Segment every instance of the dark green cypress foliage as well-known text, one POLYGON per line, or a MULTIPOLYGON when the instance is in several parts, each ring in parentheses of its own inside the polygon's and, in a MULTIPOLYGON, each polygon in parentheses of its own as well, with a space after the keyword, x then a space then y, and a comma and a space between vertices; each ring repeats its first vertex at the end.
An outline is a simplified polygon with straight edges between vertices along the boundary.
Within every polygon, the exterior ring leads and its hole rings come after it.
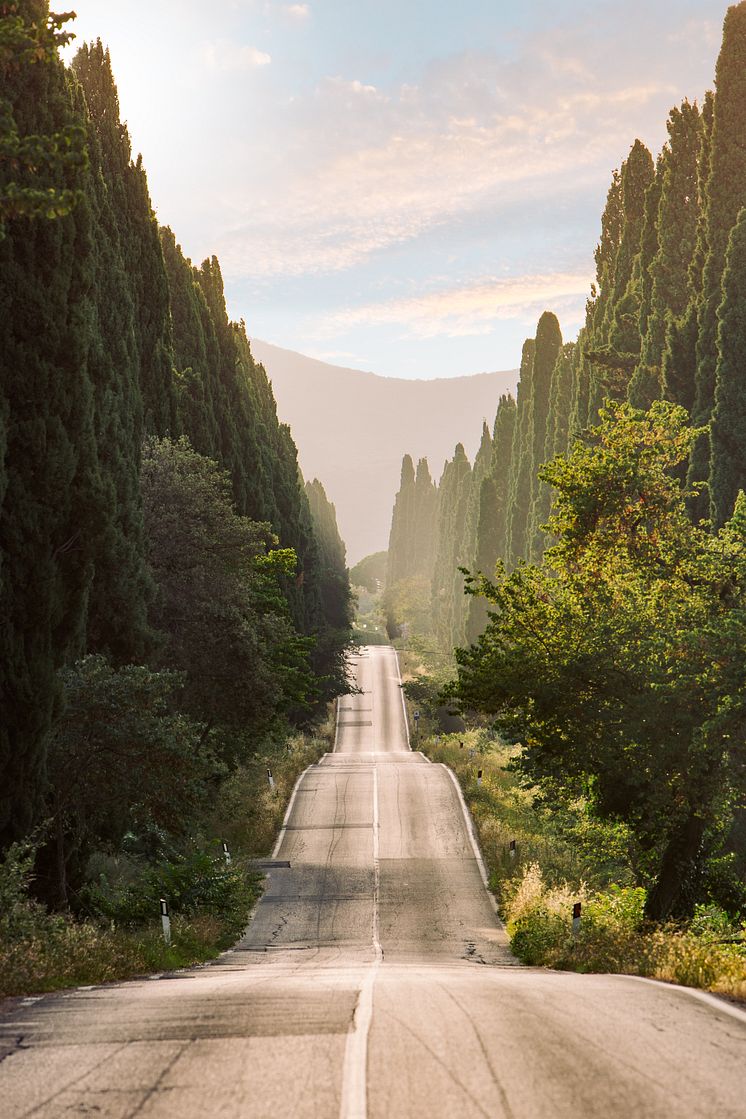
POLYGON ((100 530, 95 540, 94 577, 89 600, 87 624, 87 650, 106 653, 119 662, 143 659, 148 645, 147 607, 148 583, 145 567, 143 525, 140 497, 140 454, 144 430, 141 384, 142 353, 138 338, 137 278, 127 262, 130 245, 125 193, 131 166, 128 136, 119 119, 119 105, 108 56, 99 45, 78 51, 74 72, 82 87, 89 116, 88 125, 91 166, 89 201, 95 223, 93 266, 91 337, 87 357, 89 377, 93 385, 100 485, 100 530))
MULTIPOLYGON (((512 395, 502 395, 499 402, 492 435, 492 451, 489 473, 480 486, 480 500, 475 551, 472 569, 492 577, 498 560, 505 555, 511 457, 516 417, 516 404, 512 395)), ((465 633, 467 641, 474 642, 483 630, 487 619, 486 604, 481 598, 469 597, 465 633)))
POLYGON ((414 465, 411 456, 407 454, 402 461, 400 485, 394 504, 388 547, 386 586, 391 587, 414 574, 413 540, 415 529, 415 496, 416 478, 414 465))
POLYGON ((587 353, 592 363, 589 408, 589 422, 593 425, 605 398, 624 399, 639 353, 640 294, 634 282, 634 270, 641 250, 647 191, 654 179, 654 165, 649 150, 637 139, 621 169, 618 188, 614 180, 602 223, 602 237, 597 254, 597 274, 599 281, 599 295, 593 310, 592 328, 589 332, 587 353), (627 350, 628 345, 636 346, 637 350, 627 350), (619 245, 614 253, 616 237, 619 245))
POLYGON ((80 48, 73 62, 73 71, 82 85, 100 152, 100 174, 105 184, 111 210, 111 222, 105 233, 119 254, 129 286, 133 312, 133 340, 138 370, 138 389, 142 399, 146 430, 157 435, 176 433, 175 397, 172 370, 168 284, 161 250, 157 223, 153 214, 141 156, 134 163, 127 127, 121 122, 117 89, 114 81, 109 53, 99 41, 80 48))
POLYGON ((186 433, 193 447, 205 456, 217 459, 219 452, 218 426, 213 395, 212 361, 216 358, 217 344, 211 315, 191 262, 185 259, 172 231, 167 228, 160 228, 161 244, 168 281, 172 322, 172 339, 178 429, 186 433))
POLYGON ((661 367, 666 343, 666 327, 669 317, 679 318, 686 310, 689 300, 689 271, 695 251, 699 210, 698 169, 702 143, 702 118, 697 105, 684 101, 680 108, 671 109, 667 125, 669 139, 661 155, 659 173, 661 192, 656 218, 658 247, 650 266, 651 294, 649 319, 643 332, 642 363, 657 369, 661 367))
MULTIPOLYGON (((588 327, 584 325, 579 332, 573 355, 568 439, 573 440, 589 427, 591 364, 586 354, 588 327)), ((592 295, 586 306, 586 322, 591 320, 594 295, 592 295)))
POLYGON ((562 336, 558 320, 552 312, 544 312, 537 326, 532 384, 533 392, 531 425, 532 431, 530 467, 530 490, 529 507, 525 531, 525 550, 523 559, 534 558, 540 548, 540 535, 537 518, 540 483, 537 472, 545 460, 550 404, 550 397, 554 370, 562 345, 562 336))
MULTIPOLYGON (((464 551, 467 557, 466 564, 471 570, 474 563, 477 549, 480 512, 481 488, 482 481, 491 473, 493 452, 492 439, 492 434, 487 424, 483 421, 482 436, 472 469, 471 482, 466 514, 464 551)), ((464 609, 468 609, 468 602, 464 601, 464 609)))
MULTIPOLYGON (((698 319, 696 391, 693 412, 694 423, 699 426, 709 422, 713 408, 717 359, 718 310, 722 299, 722 281, 729 235, 746 200, 746 3, 740 3, 729 8, 725 18, 722 46, 717 65, 709 175, 705 200, 706 255, 703 273, 703 290, 698 319)), ((688 479, 690 486, 707 482, 710 462, 710 438, 707 432, 693 446, 688 479)), ((692 510, 695 517, 709 515, 709 497, 705 487, 692 510)))
MULTIPOLYGON (((558 455, 564 455, 568 450, 573 363, 575 344, 569 343, 560 348, 552 375, 550 399, 542 463, 547 462, 558 455)), ((539 480, 532 512, 532 536, 531 559, 536 562, 540 560, 547 543, 546 536, 541 527, 548 519, 551 507, 551 489, 545 482, 539 480)))
POLYGON ((471 471, 471 467, 462 444, 458 444, 453 459, 446 463, 439 487, 439 506, 436 554, 432 586, 432 602, 434 631, 442 649, 451 649, 458 641, 456 617, 461 618, 460 610, 456 613, 455 604, 463 595, 463 579, 458 566, 466 566, 467 560, 464 551, 464 536, 471 471))
POLYGON ((499 509, 498 522, 496 529, 496 538, 498 542, 498 550, 490 565, 493 570, 497 559, 505 556, 511 460, 517 412, 516 401, 512 395, 508 394, 500 397, 493 430, 492 447, 492 460, 490 474, 496 483, 499 509))
MULTIPOLYGON (((34 820, 44 792, 46 745, 57 695, 56 672, 67 656, 78 652, 83 639, 86 601, 92 573, 91 541, 97 535, 98 483, 92 393, 86 361, 93 326, 89 293, 94 282, 92 255, 95 230, 85 196, 69 215, 53 221, 10 218, 0 247, 0 415, 4 420, 0 523, 0 605, 2 657, 0 661, 0 841, 20 836, 34 820)), ((20 135, 48 135, 84 127, 61 64, 51 57, 43 62, 3 68, 3 90, 20 135)), ((47 168, 47 183, 53 190, 85 192, 84 172, 64 164, 47 168)), ((43 18, 48 8, 40 2, 22 9, 43 18)))
POLYGON ((328 499, 322 484, 317 478, 305 486, 315 537, 319 548, 318 581, 320 605, 323 627, 317 638, 314 661, 333 688, 343 688, 345 677, 344 653, 350 641, 353 615, 352 594, 346 560, 346 550, 338 529, 335 507, 328 499))
POLYGON ((661 395, 660 357, 650 333, 656 328, 653 311, 653 263, 659 251, 658 222, 663 180, 663 155, 657 161, 655 175, 646 192, 641 245, 624 301, 628 307, 618 306, 615 313, 615 327, 610 338, 610 346, 620 353, 637 359, 627 390, 627 398, 635 407, 646 408, 661 395))
MULTIPOLYGON (((476 551, 472 567, 474 573, 481 572, 489 577, 493 577, 500 545, 500 522, 502 510, 500 498, 494 477, 490 476, 484 477, 480 485, 476 551)), ((465 634, 467 643, 472 644, 477 641, 486 626, 488 618, 486 599, 471 595, 468 599, 468 611, 465 634)))
POLYGON ((666 339, 662 362, 664 398, 682 405, 692 414, 694 408, 697 362, 698 321, 702 299, 704 265, 707 254, 707 228, 705 206, 707 183, 709 178, 712 129, 714 110, 714 95, 707 93, 701 114, 699 151, 697 161, 696 198, 697 220, 693 251, 687 275, 687 302, 680 314, 669 318, 666 330, 666 339))
POLYGON ((438 499, 437 488, 431 477, 427 459, 423 458, 418 461, 415 480, 415 510, 413 551, 414 574, 431 580, 434 562, 436 525, 437 521, 438 499))
POLYGON ((514 567, 520 559, 525 558, 525 540, 526 524, 530 510, 531 490, 530 463, 533 441, 533 390, 532 385, 535 345, 534 339, 527 339, 523 346, 517 395, 517 410, 512 442, 504 560, 509 568, 514 567))
POLYGON ((715 529, 719 528, 732 516, 739 491, 746 488, 746 361, 746 208, 743 208, 731 234, 726 255, 726 266, 723 281, 723 300, 718 312, 718 362, 716 372, 715 402, 711 428, 712 459, 710 477, 711 516, 715 529))

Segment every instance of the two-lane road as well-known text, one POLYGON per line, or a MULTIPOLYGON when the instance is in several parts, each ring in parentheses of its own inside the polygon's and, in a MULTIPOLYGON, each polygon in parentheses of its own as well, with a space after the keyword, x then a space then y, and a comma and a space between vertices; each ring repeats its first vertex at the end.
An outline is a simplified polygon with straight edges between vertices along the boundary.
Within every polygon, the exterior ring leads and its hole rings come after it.
POLYGON ((213 965, 171 976, 8 1003, 1 1024, 0 1117, 77 1115, 335 1119, 481 1116, 491 1119, 563 1119, 567 1117, 678 1119, 746 1118, 746 1015, 706 997, 617 976, 583 976, 517 967, 485 887, 457 788, 449 772, 410 750, 395 653, 386 647, 368 647, 354 663, 360 693, 341 699, 334 752, 307 771, 297 788, 274 855, 292 866, 274 870, 243 942, 213 965))

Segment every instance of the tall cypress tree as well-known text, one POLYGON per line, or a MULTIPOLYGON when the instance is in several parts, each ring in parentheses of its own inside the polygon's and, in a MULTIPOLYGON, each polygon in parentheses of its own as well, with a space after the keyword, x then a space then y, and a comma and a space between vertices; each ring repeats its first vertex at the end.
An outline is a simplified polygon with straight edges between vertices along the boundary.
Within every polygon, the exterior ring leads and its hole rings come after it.
POLYGON ((746 207, 731 232, 726 257, 726 266, 723 281, 723 299, 718 312, 718 361, 716 371, 715 401, 711 429, 712 457, 710 475, 711 517, 715 528, 719 528, 732 517, 739 490, 746 489, 746 382, 743 377, 746 366, 746 207))
POLYGON ((386 586, 391 588, 401 580, 409 578, 414 572, 413 553, 413 546, 415 530, 415 500, 416 478, 414 465, 410 455, 406 454, 402 461, 400 484, 395 500, 389 539, 387 561, 386 586))
POLYGON ((453 459, 446 463, 439 487, 439 505, 436 555, 432 585, 432 607, 434 631, 442 648, 449 649, 459 642, 458 625, 462 617, 460 606, 463 593, 463 577, 458 568, 468 563, 464 551, 464 538, 471 470, 463 445, 459 443, 456 448, 453 459))
MULTIPOLYGON (((67 215, 51 220, 29 216, 9 216, 0 245, 0 417, 3 451, 0 513, 2 653, 0 673, 0 842, 20 836, 32 822, 43 797, 46 745, 57 696, 56 669, 82 646, 87 596, 92 573, 91 540, 96 537, 99 487, 92 391, 86 360, 92 331, 89 292, 93 284, 93 217, 85 195, 89 180, 83 168, 63 162, 45 166, 45 188, 73 194, 81 200, 67 215)), ((2 93, 20 136, 51 136, 85 128, 85 122, 62 65, 51 50, 32 60, 1 60, 2 93)), ((28 27, 47 18, 47 4, 25 3, 20 11, 28 27)), ((39 183, 34 170, 19 171, 18 186, 34 191, 39 183)))
POLYGON ((597 254, 597 276, 599 280, 599 294, 594 306, 587 341, 587 353, 592 363, 589 408, 589 422, 594 423, 605 398, 623 399, 627 395, 628 385, 639 356, 639 330, 640 294, 635 281, 635 269, 642 246, 647 192, 654 179, 654 165, 649 150, 637 139, 622 167, 618 185, 613 181, 602 223, 602 237, 597 254), (637 351, 626 349, 630 344, 637 347, 637 351))
POLYGON ((504 558, 509 568, 515 566, 520 559, 525 558, 525 543, 526 525, 530 510, 531 490, 530 462, 533 443, 533 372, 535 348, 535 339, 527 339, 523 346, 517 394, 517 410, 512 442, 508 494, 507 520, 504 558))
MULTIPOLYGON (((722 298, 722 280, 729 237, 746 199, 746 2, 729 7, 725 18, 722 48, 717 63, 710 164, 705 201, 706 254, 703 273, 703 290, 698 319, 696 390, 693 412, 694 423, 698 425, 708 424, 712 413, 718 353, 717 349, 718 311, 722 298)), ((707 433, 697 440, 693 448, 688 478, 689 484, 707 483, 710 463, 710 439, 707 433)), ((709 498, 705 487, 693 510, 695 516, 708 516, 709 498)))
POLYGON ((552 312, 544 312, 537 326, 532 384, 533 388, 532 426, 530 460, 530 501, 525 533, 525 559, 535 558, 541 548, 541 536, 537 520, 540 483, 537 472, 545 460, 552 380, 555 367, 562 345, 562 336, 558 320, 552 312))
POLYGON ((438 491, 430 473, 427 459, 421 458, 417 463, 415 482, 415 504, 414 537, 412 550, 415 575, 431 580, 434 561, 438 500, 438 491))
MULTIPOLYGON (((569 343, 560 348, 552 375, 550 399, 542 463, 547 462, 558 455, 567 453, 569 440, 570 412, 575 344, 569 343)), ((551 488, 544 482, 539 480, 532 510, 532 542, 531 557, 536 563, 540 560, 546 545, 546 537, 541 527, 549 517, 551 505, 551 488)))
MULTIPOLYGON (((691 184, 696 202, 696 226, 691 258, 687 272, 686 303, 681 311, 670 316, 667 322, 665 344, 662 359, 663 398, 680 404, 693 413, 696 385, 698 325, 703 289, 703 274, 707 251, 707 235, 705 205, 707 183, 709 179, 714 101, 713 93, 707 93, 701 113, 695 184, 691 184)), ((667 223, 662 223, 662 247, 665 243, 665 230, 667 223)), ((687 190, 688 179, 684 178, 680 189, 687 190)), ((688 231, 682 236, 686 243, 689 235, 688 231)), ((678 293, 671 302, 678 302, 678 293)))

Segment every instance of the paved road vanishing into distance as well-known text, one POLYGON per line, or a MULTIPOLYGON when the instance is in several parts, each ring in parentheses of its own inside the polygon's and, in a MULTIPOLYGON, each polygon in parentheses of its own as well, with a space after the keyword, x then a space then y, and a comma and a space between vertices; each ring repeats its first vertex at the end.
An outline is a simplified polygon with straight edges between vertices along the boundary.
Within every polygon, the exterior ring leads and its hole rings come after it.
POLYGON ((483 880, 459 793, 450 772, 410 750, 396 656, 388 647, 367 647, 353 663, 361 693, 341 699, 335 751, 305 772, 296 789, 273 858, 290 861, 290 869, 274 869, 243 942, 212 965, 171 975, 5 1003, 0 1018, 0 1110, 1 1118, 77 1116, 261 1119, 477 1119, 612 1119, 725 1119, 746 1117, 746 1014, 708 996, 620 976, 585 976, 520 967, 512 957, 483 880))

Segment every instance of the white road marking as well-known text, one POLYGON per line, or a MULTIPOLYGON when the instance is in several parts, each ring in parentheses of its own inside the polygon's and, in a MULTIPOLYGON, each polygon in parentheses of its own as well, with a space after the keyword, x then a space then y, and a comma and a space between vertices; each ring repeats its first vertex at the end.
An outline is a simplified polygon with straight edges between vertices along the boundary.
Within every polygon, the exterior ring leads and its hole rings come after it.
POLYGON ((408 718, 404 695, 402 679, 397 649, 393 649, 396 662, 397 672, 399 684, 400 695, 402 706, 407 745, 407 749, 411 750, 411 745, 408 718))
POLYGON ((372 939, 375 957, 361 986, 354 1015, 353 1027, 347 1036, 344 1057, 340 1119, 367 1119, 367 1079, 368 1041, 373 1012, 373 993, 378 971, 383 960, 383 952, 379 937, 379 912, 380 888, 378 771, 374 763, 373 772, 373 861, 374 873, 372 939))
POLYGON ((711 993, 697 989, 653 979, 644 976, 624 975, 619 974, 614 977, 621 979, 630 979, 685 994, 707 1004, 712 1008, 740 1021, 746 1023, 746 1011, 711 993))
POLYGON ((298 778, 293 789, 283 820, 282 826, 272 853, 271 858, 276 859, 278 855, 283 841, 285 837, 287 827, 297 794, 298 790, 303 779, 308 772, 313 766, 309 765, 298 778))
POLYGON ((497 905, 496 900, 489 887, 489 878, 487 870, 477 839, 472 818, 467 806, 459 783, 453 771, 443 763, 440 763, 449 776, 457 793, 460 802, 470 841, 483 883, 493 908, 497 914, 497 905))
POLYGON ((341 703, 341 696, 338 696, 336 702, 335 734, 333 749, 333 753, 338 752, 339 726, 339 722, 341 703))

